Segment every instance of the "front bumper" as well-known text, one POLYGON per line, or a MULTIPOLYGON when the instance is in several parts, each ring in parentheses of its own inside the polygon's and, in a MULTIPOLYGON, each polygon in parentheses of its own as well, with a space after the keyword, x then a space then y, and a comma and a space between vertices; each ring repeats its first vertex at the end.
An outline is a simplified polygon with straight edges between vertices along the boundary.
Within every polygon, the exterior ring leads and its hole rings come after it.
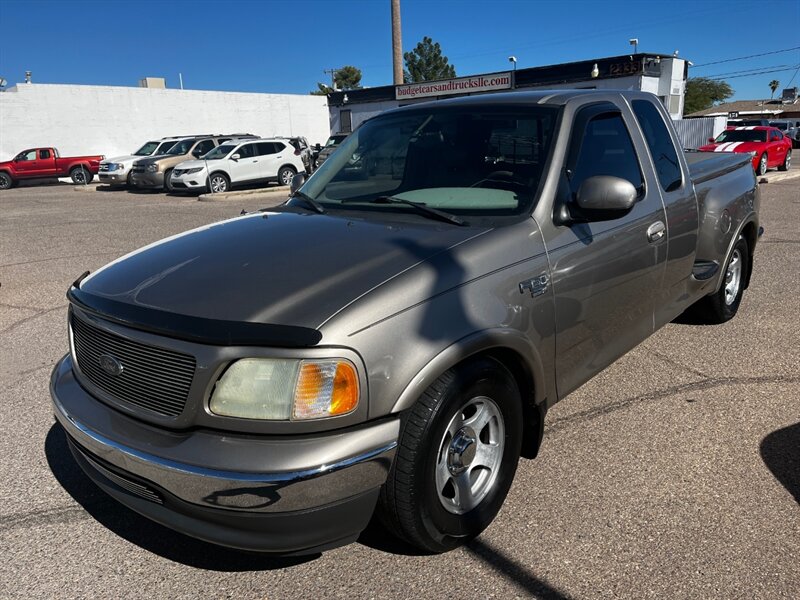
POLYGON ((117 172, 108 172, 102 171, 98 173, 99 180, 104 183, 115 184, 121 185, 122 184, 127 184, 127 177, 128 173, 119 171, 117 172))
POLYGON ((150 173, 148 172, 134 172, 131 176, 131 182, 135 187, 142 188, 164 188, 164 172, 158 172, 150 173))
POLYGON ((400 426, 397 418, 341 431, 310 436, 240 436, 205 430, 175 432, 144 424, 101 403, 83 389, 74 376, 69 355, 56 364, 50 386, 55 416, 67 433, 75 459, 91 479, 121 503, 151 519, 183 533, 218 544, 243 549, 287 554, 313 552, 350 542, 367 526, 394 455, 400 426), (258 472, 242 469, 239 464, 262 464, 258 472), (303 456, 312 457, 303 465, 303 456))
POLYGON ((177 189, 200 190, 204 190, 208 187, 206 183, 207 175, 204 171, 193 174, 190 174, 171 177, 170 182, 173 187, 177 189))

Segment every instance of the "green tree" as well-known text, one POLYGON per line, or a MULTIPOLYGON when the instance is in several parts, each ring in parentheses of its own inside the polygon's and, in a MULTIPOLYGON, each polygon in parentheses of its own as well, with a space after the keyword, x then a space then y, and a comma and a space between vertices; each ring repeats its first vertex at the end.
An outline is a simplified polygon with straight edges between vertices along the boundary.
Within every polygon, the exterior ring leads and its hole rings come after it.
POLYGON ((780 85, 780 82, 777 80, 772 80, 769 84, 769 86, 771 90, 771 100, 774 96, 775 91, 776 92, 780 85))
POLYGON ((727 82, 720 80, 716 80, 703 77, 695 77, 687 79, 684 108, 684 114, 686 115, 710 108, 716 104, 724 101, 733 95, 733 90, 727 82))
POLYGON ((351 65, 347 65, 337 70, 334 74, 334 84, 336 89, 322 83, 318 83, 318 90, 310 92, 313 95, 326 95, 337 90, 349 90, 361 88, 362 71, 358 68, 351 65))
POLYGON ((425 36, 412 51, 404 53, 405 68, 404 73, 404 82, 409 83, 456 77, 455 66, 450 65, 447 57, 442 55, 440 44, 425 36))

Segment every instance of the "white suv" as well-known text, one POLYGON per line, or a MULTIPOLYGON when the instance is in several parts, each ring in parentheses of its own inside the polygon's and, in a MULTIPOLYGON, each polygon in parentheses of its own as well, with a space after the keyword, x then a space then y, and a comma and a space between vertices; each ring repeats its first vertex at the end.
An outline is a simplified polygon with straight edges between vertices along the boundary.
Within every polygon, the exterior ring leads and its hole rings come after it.
POLYGON ((295 174, 306 171, 301 156, 295 155, 293 147, 285 140, 273 138, 251 140, 232 140, 222 144, 208 153, 201 159, 182 162, 173 169, 170 182, 175 191, 186 190, 207 190, 214 193, 228 191, 233 185, 274 182, 288 186, 295 174))
POLYGON ((133 154, 106 159, 100 163, 98 175, 101 182, 113 185, 130 185, 130 180, 131 170, 134 162, 145 157, 149 157, 164 154, 181 138, 177 137, 170 137, 159 140, 147 142, 133 154))

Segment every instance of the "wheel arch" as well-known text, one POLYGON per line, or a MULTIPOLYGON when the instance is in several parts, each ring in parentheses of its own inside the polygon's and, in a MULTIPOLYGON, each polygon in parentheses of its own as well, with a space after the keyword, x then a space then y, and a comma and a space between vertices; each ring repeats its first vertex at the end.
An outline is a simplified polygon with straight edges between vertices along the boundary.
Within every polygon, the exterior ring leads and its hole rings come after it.
POLYGON ((448 347, 426 363, 405 388, 392 409, 392 413, 401 412, 411 407, 428 387, 444 372, 468 360, 483 356, 491 358, 503 365, 510 371, 518 386, 523 403, 523 414, 524 422, 521 455, 526 458, 536 458, 543 437, 544 421, 547 408, 544 369, 538 353, 530 341, 520 333, 508 330, 484 330, 462 339, 448 347))
POLYGON ((744 288, 747 289, 752 271, 753 259, 754 250, 758 236, 758 221, 755 213, 750 213, 739 227, 731 238, 724 256, 724 261, 720 267, 716 285, 711 293, 717 293, 725 280, 725 270, 737 241, 740 237, 744 238, 748 246, 748 267, 744 282, 744 288))

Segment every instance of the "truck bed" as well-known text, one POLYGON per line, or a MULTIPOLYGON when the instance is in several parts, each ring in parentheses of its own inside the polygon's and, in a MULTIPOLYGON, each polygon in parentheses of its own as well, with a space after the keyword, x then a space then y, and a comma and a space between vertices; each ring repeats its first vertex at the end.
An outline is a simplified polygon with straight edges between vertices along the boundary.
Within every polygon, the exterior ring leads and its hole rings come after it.
POLYGON ((750 155, 746 153, 685 151, 685 158, 689 168, 691 179, 695 185, 699 184, 733 171, 752 160, 750 155))

